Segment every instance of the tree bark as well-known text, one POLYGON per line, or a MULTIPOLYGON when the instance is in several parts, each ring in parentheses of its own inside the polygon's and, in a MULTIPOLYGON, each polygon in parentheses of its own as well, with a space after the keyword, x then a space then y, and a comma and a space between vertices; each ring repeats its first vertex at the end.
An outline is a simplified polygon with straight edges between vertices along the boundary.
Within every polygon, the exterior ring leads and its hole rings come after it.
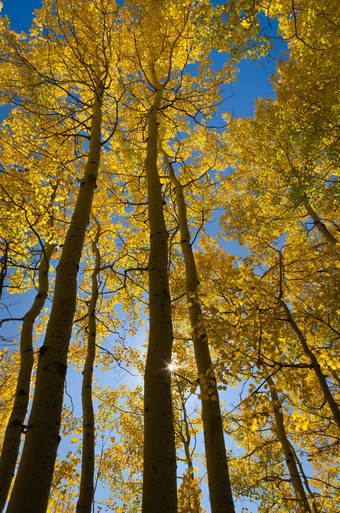
POLYGON ((148 117, 148 128, 147 151, 145 165, 148 194, 148 209, 150 233, 150 252, 148 265, 149 281, 149 339, 144 381, 144 464, 142 513, 177 513, 176 457, 171 394, 171 376, 168 366, 170 364, 173 340, 168 270, 168 235, 164 218, 162 194, 157 165, 158 127, 157 114, 161 104, 163 92, 163 86, 158 82, 155 86, 156 90, 148 117))
POLYGON ((7 513, 46 513, 56 455, 58 447, 65 379, 67 367, 67 358, 76 304, 78 269, 90 214, 97 178, 100 159, 103 88, 98 78, 93 101, 89 153, 75 208, 66 237, 59 264, 56 273, 55 289, 51 312, 43 345, 40 349, 40 353, 32 409, 27 426, 26 438, 20 463, 8 507, 7 513))
POLYGON ((305 491, 297 466, 293 452, 285 430, 284 419, 279 399, 273 379, 268 376, 267 381, 269 385, 273 408, 277 438, 281 446, 289 473, 291 482, 294 489, 298 506, 301 513, 312 513, 305 491))
POLYGON ((10 241, 5 241, 4 244, 4 248, 3 255, 0 260, 0 301, 3 293, 5 279, 8 271, 8 254, 10 245, 10 241))
POLYGON ((211 511, 213 513, 235 513, 232 495, 224 437, 223 425, 216 379, 213 372, 207 333, 204 326, 204 321, 200 304, 198 290, 198 280, 196 264, 190 240, 183 186, 176 176, 167 154, 163 151, 164 160, 169 172, 170 178, 175 188, 176 200, 181 241, 181 247, 184 259, 185 272, 186 294, 192 332, 192 337, 201 393, 203 429, 211 511))
POLYGON ((91 298, 88 310, 88 328, 87 353, 83 372, 82 391, 83 429, 82 459, 81 468, 81 476, 78 502, 76 511, 82 513, 91 513, 94 497, 95 448, 95 425, 92 392, 93 369, 96 353, 96 308, 98 297, 98 277, 100 270, 101 260, 98 245, 100 234, 100 225, 97 221, 97 231, 92 246, 92 250, 95 256, 95 265, 91 277, 91 298))
POLYGON ((15 393, 14 401, 11 414, 6 428, 0 460, 0 512, 4 509, 13 477, 18 456, 22 433, 24 433, 26 426, 24 426, 26 416, 29 402, 32 370, 34 361, 33 352, 33 330, 34 324, 44 305, 48 294, 48 274, 50 261, 55 245, 47 243, 45 248, 42 251, 42 258, 38 270, 38 291, 30 309, 28 310, 23 319, 22 329, 20 339, 20 364, 15 393))

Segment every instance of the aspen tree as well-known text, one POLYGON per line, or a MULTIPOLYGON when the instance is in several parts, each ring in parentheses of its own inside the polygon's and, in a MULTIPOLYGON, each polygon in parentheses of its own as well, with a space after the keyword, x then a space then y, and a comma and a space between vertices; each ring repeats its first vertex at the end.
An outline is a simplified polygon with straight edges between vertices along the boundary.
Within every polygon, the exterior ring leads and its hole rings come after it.
POLYGON ((279 290, 280 290, 278 300, 280 306, 283 310, 288 323, 291 327, 299 341, 305 354, 308 358, 317 378, 324 397, 325 402, 327 403, 333 415, 334 420, 340 430, 340 409, 332 394, 327 382, 326 378, 314 353, 309 346, 305 336, 297 324, 283 296, 284 265, 282 255, 280 251, 279 256, 280 275, 279 290))
POLYGON ((190 419, 187 410, 185 392, 185 388, 176 375, 175 377, 175 392, 178 397, 180 405, 181 417, 175 426, 176 437, 179 438, 183 445, 186 469, 182 478, 182 483, 178 490, 179 494, 179 511, 184 513, 186 511, 189 513, 199 513, 202 511, 200 497, 202 492, 195 476, 195 471, 193 461, 191 442, 191 431, 190 419))
POLYGON ((145 162, 145 168, 147 180, 148 208, 150 232, 150 248, 148 268, 149 278, 149 303, 150 329, 144 381, 144 460, 143 483, 143 513, 151 513, 157 511, 161 506, 163 513, 177 513, 176 459, 171 394, 171 374, 168 368, 171 358, 173 340, 168 271, 168 234, 164 219, 162 194, 157 164, 158 150, 158 113, 161 105, 163 94, 163 86, 158 80, 152 68, 155 92, 148 116, 147 151, 145 162))
POLYGON ((7 426, 0 459, 0 511, 4 508, 6 502, 12 479, 14 475, 20 443, 22 433, 26 431, 25 420, 29 401, 30 391, 31 377, 34 359, 33 354, 33 326, 43 307, 47 298, 48 292, 48 272, 50 260, 55 246, 54 244, 48 244, 43 248, 41 261, 38 270, 38 291, 31 307, 24 317, 20 339, 20 365, 13 407, 7 426))
MULTIPOLYGON (((102 107, 104 92, 111 80, 108 61, 105 53, 107 49, 107 38, 96 40, 95 35, 102 30, 97 28, 97 23, 108 23, 107 27, 112 29, 106 18, 106 10, 99 7, 95 12, 97 17, 90 26, 86 11, 90 6, 84 1, 82 5, 66 6, 58 0, 56 20, 66 44, 61 65, 63 71, 72 75, 71 61, 75 62, 83 74, 83 81, 77 75, 74 82, 79 81, 89 97, 82 105, 88 109, 91 122, 88 133, 89 145, 84 173, 81 181, 74 211, 69 225, 56 274, 53 302, 43 345, 40 349, 35 390, 31 412, 27 425, 27 430, 22 455, 8 507, 8 513, 16 511, 41 513, 46 511, 58 445, 68 352, 76 303, 77 287, 77 275, 85 236, 89 220, 94 192, 96 187, 100 160, 102 123, 102 107), (91 31, 94 38, 87 47, 84 55, 81 41, 83 36, 90 37, 91 31), (61 16, 73 15, 71 21, 61 16), (65 60, 65 54, 69 60, 65 60)), ((52 82, 63 91, 63 83, 56 80, 55 76, 48 79, 44 73, 40 73, 40 78, 48 84, 52 82)), ((59 35, 53 41, 53 34, 48 32, 52 47, 62 56, 59 35)), ((80 100, 70 93, 70 100, 79 104, 80 100)), ((20 62, 28 62, 19 56, 20 62)))
MULTIPOLYGON (((145 392, 144 397, 144 460, 142 513, 153 513, 161 507, 164 512, 177 512, 176 473, 176 458, 171 395, 171 374, 168 367, 171 362, 172 344, 173 344, 171 302, 169 284, 168 232, 164 216, 164 202, 158 170, 158 150, 159 128, 166 120, 177 129, 176 115, 169 114, 168 118, 163 115, 165 109, 176 108, 177 102, 181 109, 180 118, 186 119, 187 112, 196 114, 199 108, 192 101, 193 92, 189 78, 184 72, 188 62, 195 62, 202 51, 195 46, 195 34, 192 25, 192 10, 189 2, 172 2, 168 4, 162 1, 152 1, 133 6, 133 12, 138 13, 133 31, 137 55, 132 56, 135 60, 135 71, 138 77, 142 76, 144 82, 138 91, 132 83, 131 96, 141 112, 141 120, 146 119, 146 148, 145 173, 147 186, 148 216, 150 235, 150 245, 148 266, 149 288, 149 337, 144 379, 145 392), (193 45, 186 45, 189 36, 194 38, 193 45), (140 107, 146 103, 147 107, 146 112, 140 107), (145 92, 145 99, 140 95, 145 92)), ((216 94, 216 90, 212 88, 211 95, 216 94)), ((200 89, 194 86, 195 91, 200 89)))
POLYGON ((269 385, 271 400, 273 407, 273 411, 275 419, 275 428, 277 437, 282 449, 287 467, 289 471, 291 482, 295 492, 297 504, 299 505, 299 510, 302 512, 312 513, 300 475, 292 448, 287 437, 284 423, 284 419, 279 398, 274 381, 269 375, 267 381, 269 385))
MULTIPOLYGON (((224 413, 226 431, 245 452, 231 459, 234 491, 236 498, 244 494, 257 499, 263 508, 270 507, 275 511, 289 511, 293 492, 286 479, 282 456, 275 439, 276 430, 272 415, 273 403, 268 403, 267 378, 269 373, 280 375, 280 402, 285 420, 286 435, 298 454, 312 464, 308 469, 308 479, 304 477, 298 458, 294 457, 308 495, 308 502, 313 513, 319 510, 325 501, 331 510, 337 509, 337 493, 333 488, 338 481, 337 462, 339 452, 335 441, 338 437, 337 424, 333 422, 329 406, 325 399, 308 355, 302 348, 300 340, 292 334, 292 327, 277 300, 277 288, 278 274, 277 252, 273 248, 271 258, 264 252, 268 268, 259 276, 263 255, 260 251, 244 258, 231 257, 221 248, 216 250, 215 240, 207 240, 204 246, 204 252, 196 254, 201 268, 201 289, 207 326, 214 339, 214 351, 220 350, 216 370, 223 385, 228 386, 240 382, 251 385, 240 398, 240 404, 228 408, 224 413)), ((320 269, 319 255, 314 266, 304 245, 300 255, 285 248, 285 301, 289 301, 291 313, 307 344, 315 355, 321 371, 327 379, 334 401, 338 399, 339 387, 331 378, 337 363, 336 334, 332 334, 333 322, 328 326, 323 323, 322 314, 331 318, 333 287, 328 287, 326 295, 320 294, 314 272, 320 269), (315 319, 307 314, 314 309, 318 314, 315 319), (311 287, 306 278, 312 272, 311 287)), ((291 445, 289 451, 295 453, 291 445)))
POLYGON ((90 144, 87 163, 73 216, 67 234, 57 270, 52 308, 43 345, 40 350, 35 390, 31 413, 28 421, 25 443, 18 471, 7 510, 8 513, 17 511, 37 513, 46 510, 56 454, 58 446, 62 404, 67 363, 68 346, 71 334, 76 297, 76 279, 82 247, 90 213, 98 173, 100 154, 103 87, 98 78, 93 99, 90 144))
POLYGON ((307 493, 309 498, 309 502, 311 505, 312 513, 319 513, 319 507, 317 503, 316 496, 316 494, 312 491, 307 477, 305 473, 301 462, 295 450, 293 445, 290 443, 291 450, 295 460, 305 487, 307 493))
POLYGON ((234 512, 234 507, 229 476, 228 465, 224 439, 223 424, 220 408, 216 378, 214 374, 207 335, 204 323, 204 319, 201 308, 198 287, 199 283, 195 259, 192 248, 190 232, 188 227, 187 212, 183 187, 176 175, 167 153, 162 149, 163 157, 168 170, 170 179, 175 191, 181 246, 184 260, 186 297, 190 318, 191 329, 199 382, 201 393, 203 429, 211 509, 212 513, 234 512))
POLYGON ((2 254, 0 262, 0 301, 2 296, 4 288, 4 284, 8 269, 8 258, 9 248, 11 241, 7 240, 1 240, 1 247, 2 245, 3 249, 1 252, 2 254))
POLYGON ((295 333, 302 347, 304 352, 310 361, 312 367, 315 373, 324 397, 325 401, 328 405, 333 415, 334 420, 340 430, 340 410, 338 405, 331 392, 327 382, 326 377, 322 371, 320 365, 315 355, 308 345, 307 341, 302 332, 296 323, 286 303, 281 299, 280 303, 287 317, 287 320, 290 325, 295 333))
MULTIPOLYGON (((318 231, 324 240, 336 248, 339 241, 339 206, 338 197, 339 181, 338 170, 339 138, 338 134, 339 118, 338 102, 340 77, 338 64, 340 56, 339 47, 339 5, 322 0, 311 2, 306 9, 298 9, 294 3, 266 2, 263 6, 269 17, 277 18, 280 32, 288 44, 289 57, 278 62, 276 72, 272 79, 275 99, 257 99, 254 118, 234 119, 230 126, 227 153, 236 172, 231 175, 225 190, 225 201, 231 208, 227 208, 226 223, 230 222, 231 231, 235 228, 234 220, 244 220, 248 225, 245 232, 247 239, 264 237, 268 241, 275 237, 303 228, 311 236, 314 231, 318 231), (228 189, 234 192, 227 198, 228 189), (239 203, 236 198, 244 198, 239 203)), ((243 230, 238 222, 239 241, 243 230)))
POLYGON ((86 358, 83 371, 82 390, 83 432, 81 476, 77 511, 85 513, 91 513, 94 497, 95 446, 95 431, 94 412, 92 396, 92 390, 93 370, 96 354, 96 306, 98 298, 98 279, 101 263, 100 252, 98 248, 101 227, 99 222, 95 219, 96 227, 96 231, 92 245, 92 250, 95 256, 95 262, 93 271, 91 275, 91 296, 88 311, 88 333, 86 358))
MULTIPOLYGON (((41 249, 38 253, 40 257, 40 262, 37 267, 37 292, 31 306, 24 316, 20 336, 20 363, 17 375, 16 389, 14 395, 14 400, 11 410, 3 441, 0 460, 0 511, 4 508, 14 473, 20 446, 21 436, 26 430, 25 420, 29 403, 31 384, 31 378, 34 361, 33 346, 34 325, 42 310, 48 297, 49 283, 49 268, 52 255, 56 245, 51 240, 54 224, 54 203, 59 185, 57 181, 53 187, 47 187, 46 202, 42 210, 33 207, 32 203, 37 200, 42 190, 42 185, 38 183, 32 184, 31 180, 35 177, 36 170, 32 171, 32 176, 22 179, 21 188, 21 200, 17 196, 15 183, 12 190, 8 189, 8 184, 3 182, 1 187, 8 200, 7 219, 5 224, 11 226, 17 214, 25 220, 27 229, 37 241, 41 249)), ((9 253, 12 270, 18 264, 9 253)), ((17 157, 20 152, 17 145, 12 152, 17 157)), ((8 179, 16 179, 15 173, 9 173, 8 179)), ((23 264, 28 255, 22 254, 23 264)), ((4 137, 4 147, 9 140, 4 137)), ((18 246, 16 250, 13 243, 13 251, 19 250, 18 246)), ((27 267, 31 267, 26 261, 27 267)))
MULTIPOLYGON (((129 18, 134 15, 128 31, 133 34, 135 54, 127 47, 132 68, 131 74, 136 73, 136 84, 132 81, 129 86, 131 112, 139 110, 142 114, 137 121, 132 116, 132 122, 128 119, 125 127, 126 133, 137 133, 135 128, 146 121, 146 148, 145 173, 147 182, 148 206, 150 233, 149 280, 149 304, 150 330, 145 375, 145 431, 143 512, 154 511, 161 503, 172 512, 175 507, 175 471, 173 431, 172 423, 169 419, 171 414, 170 374, 166 367, 170 364, 172 341, 170 298, 167 272, 169 264, 168 254, 167 229, 164 218, 163 197, 157 168, 158 150, 157 146, 159 133, 164 124, 175 135, 177 131, 185 130, 189 119, 195 120, 211 116, 220 100, 220 85, 233 77, 234 69, 232 65, 224 68, 217 75, 216 81, 209 78, 214 75, 206 59, 211 48, 202 32, 213 11, 211 4, 199 2, 193 7, 189 1, 179 2, 150 1, 127 4, 129 18), (184 73, 188 63, 200 62, 198 78, 184 73), (160 372, 158 379, 164 382, 162 388, 156 386, 152 372, 160 372), (154 415, 159 410, 157 427, 154 415), (154 401, 155 408, 150 408, 150 400, 154 401), (165 452, 160 463, 160 452, 165 452)), ((215 23, 221 30, 221 40, 227 40, 223 23, 215 23)), ((228 39, 227 48, 234 46, 234 42, 228 39)), ((224 14, 219 11, 220 21, 224 14)), ((241 46, 247 39, 243 38, 241 46)))

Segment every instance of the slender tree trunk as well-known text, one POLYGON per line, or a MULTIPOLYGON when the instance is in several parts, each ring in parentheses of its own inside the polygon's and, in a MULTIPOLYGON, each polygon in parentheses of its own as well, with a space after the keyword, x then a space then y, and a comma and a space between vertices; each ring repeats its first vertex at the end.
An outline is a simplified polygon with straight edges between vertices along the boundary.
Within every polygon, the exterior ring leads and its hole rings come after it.
POLYGON ((273 408, 277 438, 281 446, 289 473, 291 482, 295 492, 297 503, 301 512, 308 513, 312 513, 298 469, 292 449, 286 433, 283 414, 274 382, 272 378, 268 376, 267 381, 269 385, 273 408))
POLYGON ((163 207, 163 201, 157 165, 158 126, 157 115, 162 100, 163 88, 161 84, 157 83, 152 106, 148 118, 148 128, 147 151, 145 164, 148 192, 148 208, 150 232, 150 251, 148 267, 149 277, 149 339, 144 381, 144 457, 143 496, 142 513, 177 513, 176 458, 171 393, 171 376, 168 366, 170 364, 173 340, 168 271, 168 235, 164 218, 163 207))
POLYGON ((340 410, 338 405, 336 401, 335 401, 327 383, 326 378, 322 371, 319 363, 317 359, 312 351, 309 347, 307 341, 305 337, 297 325, 286 303, 280 298, 280 304, 285 312, 287 317, 288 322, 297 336, 306 355, 309 359, 318 381, 320 386, 323 393, 324 399, 327 403, 333 415, 333 417, 339 429, 340 429, 340 410))
POLYGON ((42 251, 42 258, 38 270, 38 291, 33 302, 31 307, 24 316, 20 340, 20 364, 13 406, 6 430, 0 460, 0 511, 3 511, 8 495, 10 487, 14 474, 21 440, 21 436, 25 429, 24 425, 29 402, 31 378, 34 360, 33 353, 33 330, 34 324, 44 305, 48 294, 48 274, 50 261, 55 245, 46 243, 46 247, 42 251))
POLYGON ((312 219, 315 227, 321 234, 325 239, 328 242, 333 245, 337 244, 338 241, 328 229, 324 223, 323 223, 318 215, 314 210, 310 204, 307 198, 303 201, 303 203, 308 214, 312 219))
POLYGON ((333 377, 337 382, 340 386, 340 378, 338 374, 335 370, 331 370, 331 373, 333 377))
POLYGON ((182 251, 184 259, 186 286, 186 293, 191 325, 195 356, 201 392, 203 428, 211 510, 212 513, 235 513, 229 476, 228 464, 225 446, 223 424, 216 381, 213 370, 208 341, 208 337, 204 325, 204 321, 199 301, 197 269, 190 239, 183 187, 176 176, 167 154, 163 151, 164 159, 169 172, 170 178, 175 188, 182 251))
POLYGON ((93 369, 96 353, 96 308, 98 297, 98 277, 100 270, 101 260, 98 245, 100 234, 100 225, 96 220, 97 230, 94 241, 92 245, 92 250, 95 256, 95 266, 92 273, 91 280, 91 298, 88 310, 88 328, 87 353, 83 372, 82 391, 83 433, 81 475, 79 495, 76 512, 91 513, 94 497, 95 448, 95 432, 94 413, 92 397, 92 391, 93 369))
POLYGON ((304 470, 296 452, 292 444, 290 444, 293 454, 303 480, 305 487, 306 490, 308 494, 312 509, 313 513, 319 513, 318 507, 316 505, 316 500, 315 495, 310 488, 308 480, 304 472, 304 470))
POLYGON ((76 303, 78 269, 91 209, 97 178, 100 159, 102 107, 102 87, 98 79, 93 101, 90 140, 88 159, 73 215, 70 224, 57 270, 54 295, 50 317, 47 327, 44 343, 40 349, 40 353, 32 409, 27 426, 26 438, 20 464, 7 510, 7 513, 46 513, 56 456, 60 438, 59 434, 61 418, 68 352, 76 303))
POLYGON ((0 261, 0 301, 1 299, 4 287, 4 284, 8 269, 7 267, 8 263, 8 255, 10 243, 11 242, 7 241, 4 244, 4 251, 0 261))
POLYGON ((183 412, 184 434, 181 430, 181 439, 183 443, 187 467, 188 476, 189 482, 188 481, 189 489, 187 492, 189 502, 190 503, 186 505, 187 509, 187 513, 201 513, 201 507, 199 495, 200 490, 197 484, 198 483, 194 483, 195 477, 194 473, 194 469, 191 451, 191 437, 190 433, 189 420, 187 414, 184 395, 178 380, 177 380, 177 389, 180 397, 182 412, 183 412))

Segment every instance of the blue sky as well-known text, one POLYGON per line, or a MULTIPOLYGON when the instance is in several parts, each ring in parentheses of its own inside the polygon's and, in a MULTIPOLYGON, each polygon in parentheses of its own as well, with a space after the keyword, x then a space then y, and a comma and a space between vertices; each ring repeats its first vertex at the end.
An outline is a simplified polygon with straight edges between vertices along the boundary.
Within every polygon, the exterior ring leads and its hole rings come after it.
POLYGON ((33 15, 34 9, 40 8, 42 4, 42 0, 2 0, 3 6, 2 13, 7 15, 11 21, 11 28, 17 31, 27 31, 30 26, 33 15))

